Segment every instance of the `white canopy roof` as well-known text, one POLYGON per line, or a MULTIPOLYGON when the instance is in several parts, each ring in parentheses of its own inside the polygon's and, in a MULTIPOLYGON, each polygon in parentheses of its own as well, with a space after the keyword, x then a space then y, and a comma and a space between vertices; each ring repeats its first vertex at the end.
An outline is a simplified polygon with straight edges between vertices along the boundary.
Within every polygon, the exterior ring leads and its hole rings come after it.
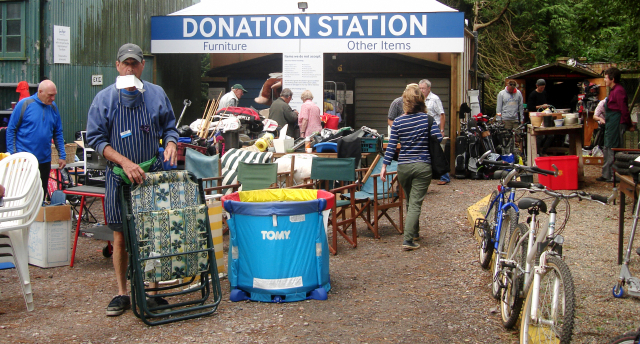
MULTIPOLYGON (((414 13, 445 12, 456 12, 458 11, 435 0, 407 1, 395 2, 363 0, 307 0, 308 8, 304 13, 314 14, 329 13, 414 13)), ((266 15, 289 14, 301 14, 302 10, 298 9, 298 0, 279 0, 275 1, 257 0, 230 1, 226 0, 203 0, 202 2, 169 15, 192 16, 233 15, 266 15)))

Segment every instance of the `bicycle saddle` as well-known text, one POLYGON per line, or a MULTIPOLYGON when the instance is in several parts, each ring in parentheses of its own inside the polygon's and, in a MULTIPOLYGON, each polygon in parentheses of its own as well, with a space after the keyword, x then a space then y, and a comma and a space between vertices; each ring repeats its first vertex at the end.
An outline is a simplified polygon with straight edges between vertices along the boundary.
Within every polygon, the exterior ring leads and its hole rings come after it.
POLYGON ((522 197, 518 203, 518 208, 521 209, 528 209, 537 206, 541 212, 545 213, 547 212, 547 208, 546 204, 543 200, 535 198, 526 197, 522 197))

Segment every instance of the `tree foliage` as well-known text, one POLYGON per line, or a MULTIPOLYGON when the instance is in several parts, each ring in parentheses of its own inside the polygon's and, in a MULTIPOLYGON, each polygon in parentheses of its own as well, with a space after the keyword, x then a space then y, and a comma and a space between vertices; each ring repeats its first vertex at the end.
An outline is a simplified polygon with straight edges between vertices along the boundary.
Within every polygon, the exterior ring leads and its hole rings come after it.
MULTIPOLYGON (((479 71, 489 75, 490 79, 485 85, 487 95, 497 94, 503 87, 504 77, 544 64, 553 62, 559 57, 585 57, 587 62, 614 62, 637 61, 640 48, 640 1, 636 0, 451 0, 439 0, 445 4, 464 12, 469 22, 469 30, 477 29, 479 34, 479 71)), ((485 99, 490 107, 495 105, 495 97, 489 96, 485 99)))

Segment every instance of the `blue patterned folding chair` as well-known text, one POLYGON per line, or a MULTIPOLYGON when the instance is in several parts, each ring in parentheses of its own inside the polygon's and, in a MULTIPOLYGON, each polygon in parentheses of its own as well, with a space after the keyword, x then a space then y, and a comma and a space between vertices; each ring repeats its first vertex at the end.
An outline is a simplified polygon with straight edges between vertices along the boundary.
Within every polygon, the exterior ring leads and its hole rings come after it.
POLYGON ((186 171, 165 171, 163 172, 147 173, 143 184, 133 186, 125 185, 121 188, 124 233, 129 259, 129 277, 131 281, 131 295, 134 314, 140 318, 148 325, 155 325, 207 315, 215 312, 221 299, 221 291, 214 250, 202 185, 193 174, 186 171), (161 297, 166 299, 170 304, 158 306, 159 302, 148 302, 161 297), (152 283, 158 287, 145 287, 145 283, 152 283), (170 285, 167 281, 176 282, 170 285))

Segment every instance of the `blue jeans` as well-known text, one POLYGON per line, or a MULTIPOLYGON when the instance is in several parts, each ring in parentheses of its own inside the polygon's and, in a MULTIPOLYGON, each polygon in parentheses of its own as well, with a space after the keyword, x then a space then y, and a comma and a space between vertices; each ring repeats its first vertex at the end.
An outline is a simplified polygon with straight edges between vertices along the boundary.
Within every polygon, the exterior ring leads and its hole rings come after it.
POLYGON ((446 173, 446 174, 440 177, 440 181, 450 182, 450 177, 449 173, 446 173))

